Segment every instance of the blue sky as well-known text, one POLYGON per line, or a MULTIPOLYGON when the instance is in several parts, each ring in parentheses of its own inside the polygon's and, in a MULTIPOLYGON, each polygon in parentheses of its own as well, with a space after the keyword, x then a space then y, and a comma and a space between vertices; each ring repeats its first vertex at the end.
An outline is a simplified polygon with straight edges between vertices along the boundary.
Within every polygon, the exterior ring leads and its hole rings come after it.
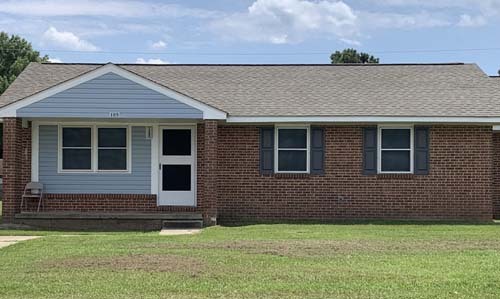
POLYGON ((55 61, 69 62, 190 63, 329 63, 329 52, 349 47, 375 54, 384 63, 426 62, 476 62, 488 74, 495 75, 500 67, 500 0, 346 0, 342 1, 270 0, 153 1, 88 0, 84 1, 46 0, 41 1, 27 0, 0 1, 0 30, 23 36, 32 42, 35 48, 48 55, 55 61))

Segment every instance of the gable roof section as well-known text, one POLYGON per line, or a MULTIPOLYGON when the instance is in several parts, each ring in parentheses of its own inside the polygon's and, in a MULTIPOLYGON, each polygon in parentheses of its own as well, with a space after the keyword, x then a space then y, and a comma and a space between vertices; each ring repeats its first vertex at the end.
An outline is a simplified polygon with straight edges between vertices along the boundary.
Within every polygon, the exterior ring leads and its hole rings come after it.
POLYGON ((33 68, 30 69, 31 66, 38 65, 33 63, 28 66, 27 77, 24 71, 16 82, 15 80, 16 85, 5 92, 0 98, 0 104, 4 105, 0 110, 0 116, 15 116, 18 110, 38 102, 87 82, 108 74, 115 74, 123 78, 131 81, 151 90, 157 92, 203 112, 203 119, 226 119, 226 113, 197 100, 178 92, 165 87, 148 79, 113 64, 109 64, 97 66, 93 65, 86 70, 83 68, 74 68, 76 75, 66 71, 61 75, 54 76, 54 73, 44 74, 52 77, 48 81, 54 85, 43 84, 43 80, 34 80, 40 84, 30 84, 34 77, 29 75, 33 68), (32 94, 17 99, 8 97, 13 95, 17 95, 23 92, 32 94), (20 87, 20 92, 12 94, 12 90, 15 90, 20 87), (26 88, 27 86, 32 88, 26 88))
POLYGON ((156 118, 167 119, 203 119, 202 111, 123 77, 111 72, 105 74, 77 85, 18 109, 16 113, 17 117, 60 118, 107 118, 146 119, 156 118))
MULTIPOLYGON (((500 118, 500 86, 497 80, 488 77, 474 64, 448 64, 363 65, 142 65, 124 64, 119 67, 147 80, 228 113, 228 120, 248 121, 257 119, 268 120, 278 117, 284 119, 306 119, 316 118, 317 120, 361 118, 370 119, 376 117, 397 118, 433 118, 437 119, 452 118, 500 118)), ((101 67, 103 65, 87 64, 40 64, 32 63, 0 98, 0 105, 8 104, 65 81, 101 67)))

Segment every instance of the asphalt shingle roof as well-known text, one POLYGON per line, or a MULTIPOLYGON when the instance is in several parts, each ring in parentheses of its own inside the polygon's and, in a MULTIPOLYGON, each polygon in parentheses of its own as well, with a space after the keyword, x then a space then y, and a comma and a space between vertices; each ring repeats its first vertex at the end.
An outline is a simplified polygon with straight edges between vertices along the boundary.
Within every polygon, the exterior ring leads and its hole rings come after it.
MULTIPOLYGON (((119 64, 118 66, 205 103, 220 109, 232 116, 425 116, 466 117, 500 117, 500 85, 498 79, 488 77, 476 64, 429 64, 385 65, 143 65, 119 64)), ((100 67, 102 64, 45 64, 31 63, 25 70, 0 98, 0 106, 4 106, 71 79, 100 67)))

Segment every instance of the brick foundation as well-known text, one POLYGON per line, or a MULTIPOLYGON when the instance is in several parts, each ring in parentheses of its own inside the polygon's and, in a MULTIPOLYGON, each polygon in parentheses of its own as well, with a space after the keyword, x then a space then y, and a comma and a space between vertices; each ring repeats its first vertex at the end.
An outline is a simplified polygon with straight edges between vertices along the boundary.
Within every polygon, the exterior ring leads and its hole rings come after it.
MULTIPOLYGON (((150 213, 173 212, 197 212, 202 213, 202 209, 195 207, 165 206, 158 207, 157 202, 156 195, 119 194, 45 194, 43 204, 43 211, 49 212, 58 211, 102 212, 141 212, 150 213)), ((34 202, 31 203, 31 210, 36 207, 34 202)))
POLYGON ((230 222, 246 220, 285 220, 308 219, 324 220, 345 219, 379 219, 492 220, 492 134, 491 127, 458 126, 433 126, 430 131, 430 174, 421 176, 411 175, 380 175, 366 176, 362 174, 362 128, 358 126, 325 126, 326 147, 325 154, 325 175, 288 175, 260 176, 259 171, 259 131, 257 127, 249 127, 221 126, 219 130, 219 182, 218 213, 220 222, 230 222))

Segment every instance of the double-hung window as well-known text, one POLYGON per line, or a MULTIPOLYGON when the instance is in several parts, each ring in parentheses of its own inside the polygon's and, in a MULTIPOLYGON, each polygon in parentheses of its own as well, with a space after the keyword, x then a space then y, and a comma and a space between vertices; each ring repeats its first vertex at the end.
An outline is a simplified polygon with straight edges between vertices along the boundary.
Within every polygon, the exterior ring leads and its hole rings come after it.
POLYGON ((127 128, 98 128, 98 170, 104 170, 108 171, 113 170, 120 170, 122 171, 127 170, 127 128))
POLYGON ((276 127, 276 133, 275 168, 277 173, 305 173, 309 172, 309 127, 276 127))
POLYGON ((413 127, 379 127, 378 142, 379 146, 378 173, 413 173, 413 127))
POLYGON ((92 170, 92 136, 92 127, 62 127, 62 169, 74 171, 79 170, 84 171, 88 171, 92 170))
POLYGON ((72 172, 123 172, 129 170, 129 140, 127 127, 70 126, 63 126, 60 130, 60 170, 72 172))

